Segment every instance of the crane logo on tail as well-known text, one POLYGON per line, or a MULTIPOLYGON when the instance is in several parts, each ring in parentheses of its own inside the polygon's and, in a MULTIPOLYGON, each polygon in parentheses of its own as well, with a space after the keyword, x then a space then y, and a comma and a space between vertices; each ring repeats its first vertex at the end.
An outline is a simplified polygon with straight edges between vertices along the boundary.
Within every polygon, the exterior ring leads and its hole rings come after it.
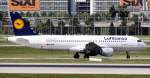
POLYGON ((21 19, 17 19, 14 21, 14 25, 15 29, 18 29, 19 30, 23 28, 24 26, 24 21, 21 19))

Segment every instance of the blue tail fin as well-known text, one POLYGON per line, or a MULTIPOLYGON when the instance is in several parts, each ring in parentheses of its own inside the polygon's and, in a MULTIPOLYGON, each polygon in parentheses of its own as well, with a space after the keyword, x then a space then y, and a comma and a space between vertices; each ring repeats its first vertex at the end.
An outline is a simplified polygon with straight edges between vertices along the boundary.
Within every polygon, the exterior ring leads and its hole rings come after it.
POLYGON ((30 22, 27 20, 23 18, 22 18, 20 14, 16 12, 10 12, 10 14, 13 26, 14 32, 16 36, 22 36, 33 35, 37 35, 37 33, 32 30, 30 26, 30 22))

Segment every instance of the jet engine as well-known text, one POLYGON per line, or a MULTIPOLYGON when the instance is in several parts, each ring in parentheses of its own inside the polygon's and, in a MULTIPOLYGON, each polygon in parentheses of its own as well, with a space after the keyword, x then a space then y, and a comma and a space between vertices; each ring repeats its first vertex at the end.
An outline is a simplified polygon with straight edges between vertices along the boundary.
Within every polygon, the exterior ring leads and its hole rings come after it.
POLYGON ((100 55, 108 57, 112 56, 114 51, 113 48, 101 48, 100 55))
POLYGON ((95 56, 99 54, 103 56, 109 57, 112 56, 113 52, 114 52, 113 48, 107 48, 101 47, 96 44, 92 42, 88 44, 87 43, 85 50, 85 54, 89 54, 91 56, 95 56))

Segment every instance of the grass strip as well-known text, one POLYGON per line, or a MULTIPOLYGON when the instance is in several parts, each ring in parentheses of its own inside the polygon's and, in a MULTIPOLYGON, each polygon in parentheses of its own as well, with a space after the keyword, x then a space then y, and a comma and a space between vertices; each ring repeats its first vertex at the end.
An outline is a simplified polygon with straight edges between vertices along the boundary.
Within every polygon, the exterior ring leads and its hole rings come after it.
POLYGON ((80 74, 69 74, 71 75, 67 74, 0 74, 0 78, 150 78, 150 75, 102 75, 98 74, 100 75, 97 74, 93 75, 84 74, 78 75, 80 74))

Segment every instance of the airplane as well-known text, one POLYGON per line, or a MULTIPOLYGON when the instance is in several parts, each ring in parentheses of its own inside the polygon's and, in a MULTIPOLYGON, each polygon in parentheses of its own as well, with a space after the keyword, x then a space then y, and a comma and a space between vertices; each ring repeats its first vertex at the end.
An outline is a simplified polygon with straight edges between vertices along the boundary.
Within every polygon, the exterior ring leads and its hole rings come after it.
POLYGON ((75 52, 73 57, 76 59, 78 59, 80 58, 80 54, 78 53, 82 53, 84 54, 84 58, 89 58, 90 56, 94 56, 99 55, 107 57, 111 57, 115 51, 121 51, 126 52, 126 58, 129 59, 130 59, 130 52, 133 51, 145 49, 148 46, 143 41, 138 38, 131 36, 124 36, 118 35, 120 36, 114 35, 38 35, 38 33, 33 30, 30 26, 30 22, 26 19, 22 18, 20 14, 17 12, 10 12, 10 14, 12 22, 15 35, 15 36, 8 37, 8 41, 18 44, 24 45, 24 46, 33 48, 49 50, 68 50, 72 52, 75 52))

